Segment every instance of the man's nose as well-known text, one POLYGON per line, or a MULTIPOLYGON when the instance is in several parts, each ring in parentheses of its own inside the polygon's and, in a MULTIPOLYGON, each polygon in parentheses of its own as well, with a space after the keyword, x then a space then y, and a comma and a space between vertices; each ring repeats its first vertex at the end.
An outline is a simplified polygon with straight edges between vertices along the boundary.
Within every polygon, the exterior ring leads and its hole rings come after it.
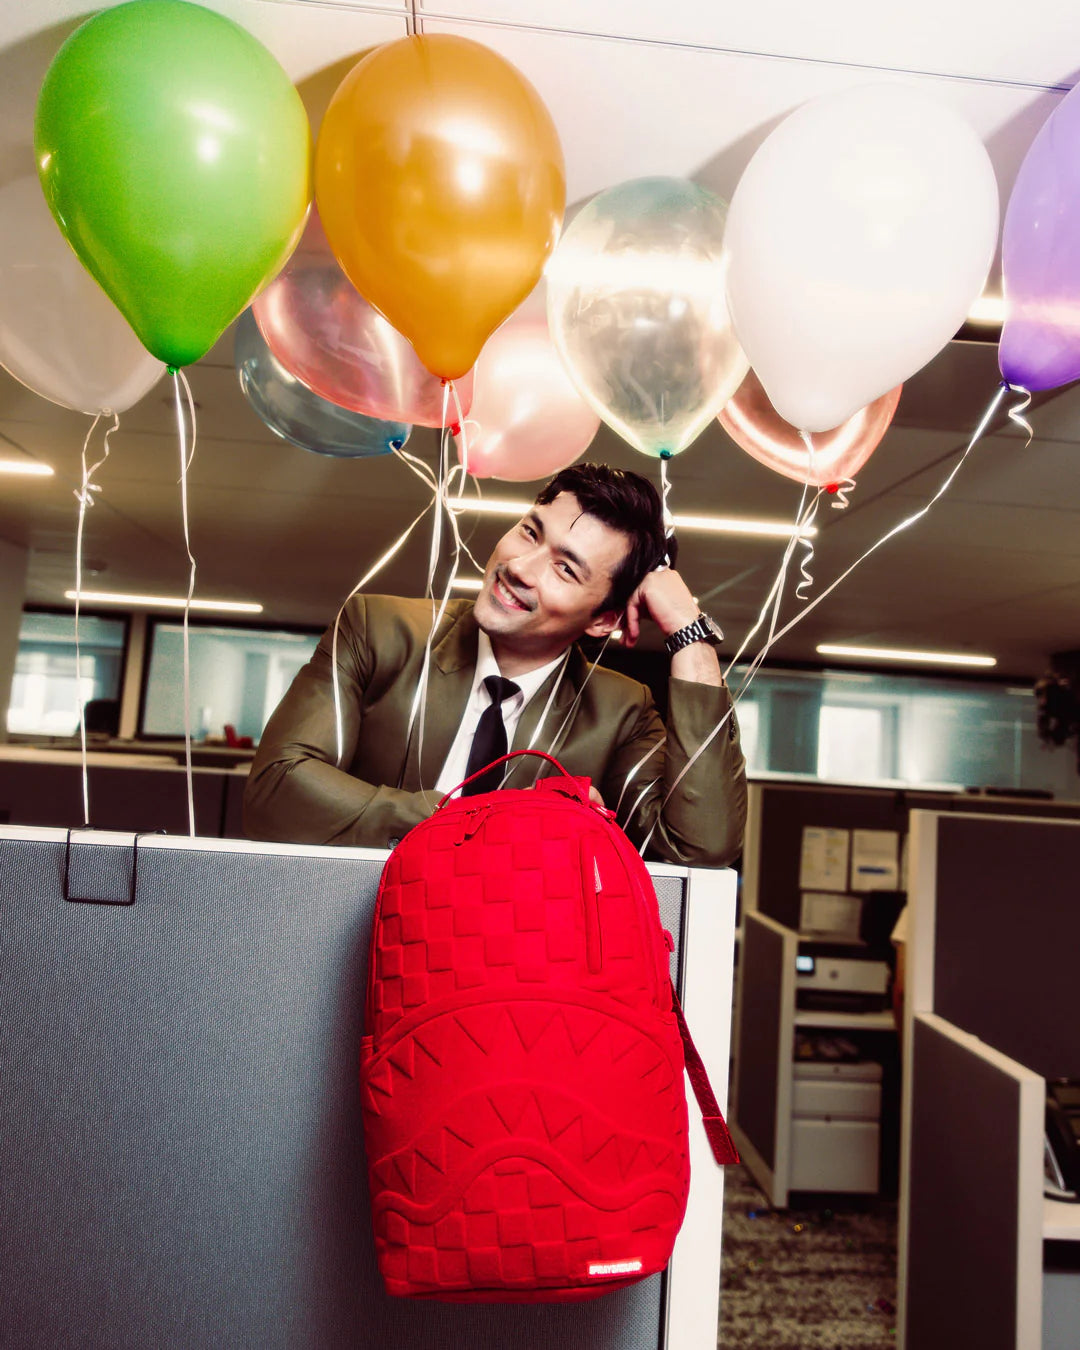
POLYGON ((510 581, 524 589, 530 589, 534 587, 538 571, 539 557, 539 550, 531 549, 512 558, 505 565, 505 569, 510 581))

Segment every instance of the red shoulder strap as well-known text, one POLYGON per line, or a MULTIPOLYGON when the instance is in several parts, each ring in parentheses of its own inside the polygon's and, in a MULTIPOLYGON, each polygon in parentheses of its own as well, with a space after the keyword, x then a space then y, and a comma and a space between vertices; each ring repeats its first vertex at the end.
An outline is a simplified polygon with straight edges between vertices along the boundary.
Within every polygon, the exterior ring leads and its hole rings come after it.
POLYGON ((691 1036, 680 1002, 673 983, 671 987, 673 1007, 684 1049, 684 1058, 687 1072, 701 1112, 704 1128, 716 1162, 720 1165, 740 1163, 739 1156, 709 1080, 705 1066, 691 1036))

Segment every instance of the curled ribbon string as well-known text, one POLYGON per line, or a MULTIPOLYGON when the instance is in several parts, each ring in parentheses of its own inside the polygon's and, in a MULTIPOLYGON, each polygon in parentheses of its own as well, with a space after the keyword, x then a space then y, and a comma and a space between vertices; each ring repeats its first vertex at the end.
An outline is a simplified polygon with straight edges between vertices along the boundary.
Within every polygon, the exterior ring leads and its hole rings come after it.
POLYGON ((850 506, 849 495, 856 487, 856 481, 849 476, 829 486, 837 498, 831 504, 833 510, 844 510, 850 506))
POLYGON ((1032 400, 1032 394, 1025 386, 1008 384, 1009 391, 1021 395, 1021 402, 1010 407, 1007 416, 1026 433, 1025 449, 1030 445, 1034 435, 1033 427, 1024 415, 1032 400))
POLYGON ((184 543, 189 565, 188 583, 182 617, 183 649, 183 693, 185 764, 189 833, 193 838, 196 832, 195 823, 192 758, 191 687, 190 656, 190 611, 196 580, 196 561, 191 548, 188 494, 188 475, 194 455, 196 428, 194 404, 188 383, 182 371, 173 370, 175 409, 178 429, 182 523, 184 543), (187 431, 184 410, 181 400, 181 381, 187 396, 188 411, 191 421, 192 441, 190 453, 187 447, 187 431))
MULTIPOLYGON (((669 503, 669 497, 671 490, 671 484, 668 472, 668 457, 665 453, 660 459, 661 503, 665 539, 670 541, 674 532, 674 522, 669 503)), ((664 564, 670 567, 670 559, 665 553, 664 564)))
MULTIPOLYGON (((811 536, 802 533, 798 538, 800 546, 803 550, 803 556, 799 563, 801 578, 795 589, 796 598, 801 602, 806 601, 813 584, 813 575, 810 569, 814 556, 814 547, 811 536)), ((806 448, 808 456, 806 484, 808 490, 815 478, 815 450, 811 435, 806 431, 800 429, 800 435, 806 448)), ((815 498, 814 509, 816 514, 817 497, 815 498)))
MULTIPOLYGON (((995 415, 1008 386, 1003 382, 998 388, 958 460, 932 497, 917 511, 900 521, 877 540, 825 589, 821 592, 785 625, 776 632, 754 658, 752 669, 758 668, 768 650, 800 622, 845 580, 864 561, 888 541, 923 518, 934 504, 946 493, 973 449, 982 438, 995 415)), ((650 842, 663 809, 681 781, 727 723, 734 712, 736 699, 731 708, 709 733, 676 777, 663 800, 657 818, 641 846, 642 855, 650 842)), ((740 698, 749 683, 749 675, 740 688, 740 698)))
POLYGON ((108 415, 108 409, 94 417, 83 443, 81 454, 81 484, 73 493, 79 505, 76 534, 74 624, 75 660, 75 684, 81 752, 81 769, 84 824, 88 826, 90 821, 87 752, 85 718, 85 701, 82 696, 80 632, 79 627, 82 584, 82 567, 85 514, 94 504, 93 494, 101 491, 100 485, 92 482, 93 475, 104 463, 109 453, 109 437, 119 424, 119 417, 113 414, 113 424, 105 436, 102 456, 92 466, 88 466, 88 449, 94 432, 103 416, 108 415))

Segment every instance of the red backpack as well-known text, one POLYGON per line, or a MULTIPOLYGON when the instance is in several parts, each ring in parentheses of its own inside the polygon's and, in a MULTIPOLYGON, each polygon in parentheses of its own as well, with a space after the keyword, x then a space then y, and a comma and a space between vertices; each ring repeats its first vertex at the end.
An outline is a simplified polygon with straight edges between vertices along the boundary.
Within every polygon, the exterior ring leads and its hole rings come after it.
POLYGON ((389 1294, 466 1301, 559 1301, 594 1296, 661 1271, 668 1262, 685 1210, 689 1185, 688 1124, 683 1078, 684 1052, 717 1162, 739 1160, 686 1028, 668 975, 672 937, 661 928, 658 904, 647 869, 609 811, 588 801, 588 779, 573 779, 553 760, 564 776, 541 779, 533 788, 443 799, 432 816, 409 832, 388 859, 380 885, 373 930, 361 1072, 365 1138, 378 1264, 389 1294))

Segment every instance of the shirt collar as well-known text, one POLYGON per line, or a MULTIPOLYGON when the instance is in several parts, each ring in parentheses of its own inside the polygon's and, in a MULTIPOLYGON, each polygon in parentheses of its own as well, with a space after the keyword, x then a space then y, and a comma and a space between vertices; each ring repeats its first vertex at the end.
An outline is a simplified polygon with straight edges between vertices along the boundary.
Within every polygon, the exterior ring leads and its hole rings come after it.
MULTIPOLYGON (((546 665, 515 677, 513 682, 518 685, 521 694, 513 696, 515 700, 521 699, 520 707, 526 705, 548 678, 565 659, 565 651, 546 665)), ((477 697, 484 679, 489 676, 501 674, 493 652, 489 636, 481 629, 478 634, 478 649, 476 671, 473 684, 473 698, 477 697)))

